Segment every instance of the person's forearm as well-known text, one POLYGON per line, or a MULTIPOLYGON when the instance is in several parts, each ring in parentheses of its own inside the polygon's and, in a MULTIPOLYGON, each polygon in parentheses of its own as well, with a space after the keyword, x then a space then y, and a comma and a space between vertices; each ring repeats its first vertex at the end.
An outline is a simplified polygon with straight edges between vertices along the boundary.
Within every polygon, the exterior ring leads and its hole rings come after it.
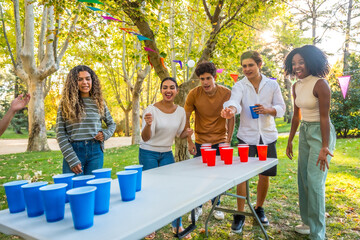
POLYGON ((16 112, 14 111, 10 108, 1 120, 0 123, 0 137, 3 134, 9 125, 16 112))
POLYGON ((296 131, 298 128, 300 121, 298 117, 293 116, 291 123, 291 127, 289 135, 288 142, 292 142, 294 137, 296 133, 296 131))
POLYGON ((146 125, 143 130, 141 135, 144 142, 148 141, 151 137, 151 126, 146 124, 146 125))
POLYGON ((269 108, 268 110, 268 114, 272 115, 272 116, 276 117, 277 112, 275 108, 269 108))
POLYGON ((234 129, 235 125, 235 117, 232 118, 227 120, 227 127, 228 131, 227 142, 229 143, 231 142, 234 129))
POLYGON ((322 145, 323 149, 324 147, 328 148, 329 146, 330 128, 330 122, 329 118, 323 117, 321 117, 320 120, 320 126, 322 141, 322 145))

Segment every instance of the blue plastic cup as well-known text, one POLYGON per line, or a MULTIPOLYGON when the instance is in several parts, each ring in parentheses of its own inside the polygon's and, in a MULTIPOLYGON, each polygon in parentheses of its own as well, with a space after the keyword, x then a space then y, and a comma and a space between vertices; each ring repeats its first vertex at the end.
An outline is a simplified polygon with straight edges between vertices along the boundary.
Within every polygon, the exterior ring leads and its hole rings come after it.
POLYGON ((21 186, 23 192, 26 205, 27 213, 28 217, 36 217, 42 215, 44 212, 44 206, 43 202, 39 188, 47 185, 49 183, 45 182, 33 182, 35 183, 31 183, 24 185, 21 186))
MULTIPOLYGON (((67 191, 73 188, 73 181, 72 179, 75 174, 73 173, 66 173, 64 174, 60 174, 53 176, 54 183, 56 184, 61 183, 65 183, 67 184, 66 191, 67 191)), ((65 193, 65 201, 66 203, 69 202, 68 196, 65 193)))
POLYGON ((132 166, 127 166, 126 165, 125 170, 136 170, 138 171, 137 175, 136 186, 136 192, 137 192, 141 191, 142 181, 142 173, 143 165, 130 165, 132 166))
POLYGON ((53 184, 44 186, 40 188, 40 190, 42 197, 44 205, 45 213, 47 222, 55 222, 63 219, 64 218, 65 206, 65 199, 66 193, 67 183, 61 183, 57 184, 53 184))
POLYGON ((73 188, 65 193, 69 196, 70 205, 74 226, 74 228, 78 230, 90 228, 93 224, 94 215, 95 199, 95 195, 96 187, 92 186, 86 186, 84 187, 73 188))
POLYGON ((2 185, 4 186, 7 200, 10 213, 16 213, 21 212, 25 210, 25 202, 23 192, 21 186, 29 183, 28 182, 27 180, 17 180, 19 181, 14 181, 8 182, 2 185))
POLYGON ((97 187, 96 191, 95 192, 95 206, 94 213, 97 215, 104 214, 108 212, 109 211, 110 195, 111 181, 113 180, 110 178, 100 178, 98 179, 94 179, 87 182, 87 185, 97 187))
POLYGON ((95 179, 102 178, 111 178, 111 170, 113 169, 109 168, 100 168, 102 169, 97 169, 92 171, 93 175, 95 175, 95 179))
POLYGON ((72 178, 73 182, 73 188, 81 187, 86 186, 87 186, 86 182, 95 178, 95 176, 93 175, 83 175, 75 177, 72 178))
POLYGON ((259 106, 250 106, 250 111, 253 119, 258 119, 259 118, 259 114, 258 114, 254 111, 254 107, 255 108, 259 106))
POLYGON ((136 183, 137 171, 135 170, 124 170, 126 171, 121 171, 116 173, 118 178, 121 195, 122 201, 131 201, 135 199, 136 187, 136 183))

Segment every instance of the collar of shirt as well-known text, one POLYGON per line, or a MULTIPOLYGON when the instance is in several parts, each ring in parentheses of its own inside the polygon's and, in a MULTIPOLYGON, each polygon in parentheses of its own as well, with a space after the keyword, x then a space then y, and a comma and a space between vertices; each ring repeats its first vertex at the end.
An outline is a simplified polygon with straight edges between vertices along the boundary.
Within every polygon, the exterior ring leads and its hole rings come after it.
MULTIPOLYGON (((263 87, 268 81, 272 81, 270 79, 265 76, 266 75, 261 74, 262 78, 259 85, 259 89, 258 92, 260 92, 260 91, 263 87)), ((254 88, 252 84, 247 78, 246 76, 241 80, 244 80, 245 84, 250 86, 254 88)))

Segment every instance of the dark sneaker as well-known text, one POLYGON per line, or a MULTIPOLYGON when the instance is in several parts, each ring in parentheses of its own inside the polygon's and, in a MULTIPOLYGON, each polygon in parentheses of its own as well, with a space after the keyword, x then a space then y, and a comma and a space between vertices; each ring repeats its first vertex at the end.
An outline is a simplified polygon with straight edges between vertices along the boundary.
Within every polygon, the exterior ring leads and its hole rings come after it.
POLYGON ((258 217, 263 225, 264 226, 269 226, 269 222, 266 216, 265 217, 264 208, 260 207, 259 206, 256 210, 255 208, 255 211, 258 217))
POLYGON ((241 233, 245 222, 245 216, 243 215, 239 215, 235 214, 233 215, 234 219, 233 222, 231 226, 231 228, 232 232, 239 233, 241 233))

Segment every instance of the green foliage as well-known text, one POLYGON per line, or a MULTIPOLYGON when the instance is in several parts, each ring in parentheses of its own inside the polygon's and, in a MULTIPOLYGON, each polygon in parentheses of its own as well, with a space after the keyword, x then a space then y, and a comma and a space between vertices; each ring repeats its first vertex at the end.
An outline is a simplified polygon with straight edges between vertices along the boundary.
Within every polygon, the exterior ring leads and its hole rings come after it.
POLYGON ((351 79, 349 85, 348 91, 345 100, 343 97, 337 77, 341 75, 337 72, 333 72, 330 76, 329 80, 332 91, 331 108, 330 117, 334 126, 338 136, 345 137, 355 137, 360 135, 360 69, 360 54, 351 54, 348 61, 349 65, 348 72, 345 72, 345 75, 351 75, 351 79))

